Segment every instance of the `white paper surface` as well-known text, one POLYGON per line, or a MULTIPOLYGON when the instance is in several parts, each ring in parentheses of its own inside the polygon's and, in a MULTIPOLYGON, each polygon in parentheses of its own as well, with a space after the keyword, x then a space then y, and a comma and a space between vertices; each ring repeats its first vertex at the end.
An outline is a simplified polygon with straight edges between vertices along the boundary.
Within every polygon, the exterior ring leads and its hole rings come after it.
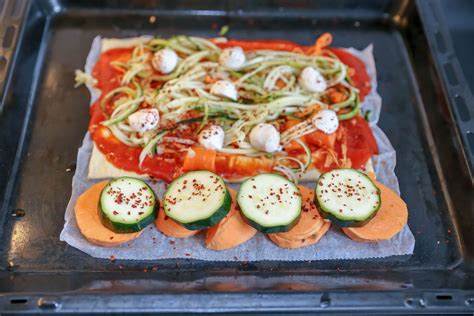
MULTIPOLYGON (((390 240, 377 243, 362 243, 353 241, 347 237, 336 227, 332 227, 318 244, 298 249, 282 249, 275 245, 263 234, 259 233, 249 241, 233 249, 222 251, 208 250, 204 245, 204 232, 189 238, 171 238, 162 234, 152 225, 146 228, 139 238, 133 241, 117 247, 102 247, 91 244, 82 236, 76 224, 74 214, 74 206, 79 195, 99 180, 87 180, 87 171, 93 143, 87 133, 78 154, 76 172, 73 178, 71 198, 65 213, 65 224, 60 236, 61 240, 78 249, 94 257, 101 258, 109 258, 113 256, 117 259, 144 260, 151 260, 171 258, 189 258, 212 261, 251 261, 270 260, 297 261, 339 259, 355 259, 372 258, 412 254, 415 243, 414 237, 407 225, 400 233, 390 240)), ((396 161, 395 151, 386 136, 376 124, 380 113, 381 105, 381 99, 376 90, 376 72, 372 52, 372 45, 361 51, 348 49, 365 62, 372 81, 372 92, 364 101, 363 108, 372 110, 371 127, 379 147, 379 155, 373 157, 374 168, 379 181, 399 193, 398 181, 394 172, 396 161)), ((92 68, 99 56, 102 46, 100 37, 95 37, 87 61, 85 69, 87 73, 91 73, 92 68)), ((148 182, 160 198, 164 192, 164 184, 160 182, 148 182)), ((100 95, 98 91, 90 87, 92 102, 100 95)), ((130 39, 126 39, 119 42, 122 47, 130 43, 130 39)), ((238 184, 233 184, 229 187, 237 188, 238 184)), ((313 184, 303 183, 312 188, 313 184)))

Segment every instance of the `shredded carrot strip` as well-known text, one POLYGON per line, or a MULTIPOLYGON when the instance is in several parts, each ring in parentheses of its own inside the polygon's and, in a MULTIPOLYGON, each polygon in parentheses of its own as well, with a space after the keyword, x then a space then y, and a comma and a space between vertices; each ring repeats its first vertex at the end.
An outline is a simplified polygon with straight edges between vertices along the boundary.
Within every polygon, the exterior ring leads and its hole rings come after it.
POLYGON ((329 89, 328 89, 327 93, 326 93, 330 99, 332 103, 339 103, 345 101, 348 97, 345 93, 336 89, 331 88, 329 89))
POLYGON ((322 55, 322 53, 323 49, 329 46, 332 42, 332 35, 329 33, 323 33, 315 42, 315 44, 309 49, 308 53, 309 55, 318 56, 322 55))
POLYGON ((320 111, 321 107, 319 104, 315 103, 301 111, 294 114, 294 116, 301 118, 307 116, 308 114, 312 114, 316 113, 320 111))
POLYGON ((292 51, 292 52, 297 53, 304 54, 304 53, 303 49, 299 47, 295 47, 292 51))

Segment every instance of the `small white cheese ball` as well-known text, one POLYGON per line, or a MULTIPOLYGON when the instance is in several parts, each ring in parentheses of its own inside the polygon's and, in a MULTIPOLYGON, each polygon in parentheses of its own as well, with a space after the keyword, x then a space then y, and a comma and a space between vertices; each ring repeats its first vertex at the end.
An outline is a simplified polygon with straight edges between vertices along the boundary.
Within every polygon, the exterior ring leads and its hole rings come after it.
POLYGON ((198 136, 198 141, 204 148, 212 150, 219 150, 223 148, 225 133, 221 126, 213 124, 207 127, 200 132, 198 136))
POLYGON ((327 87, 327 84, 325 79, 318 70, 310 66, 306 66, 300 74, 298 82, 304 89, 310 92, 320 93, 325 91, 327 87))
POLYGON ((231 99, 235 101, 238 99, 238 94, 236 89, 232 82, 225 80, 219 80, 213 84, 210 90, 211 94, 218 96, 225 97, 231 99))
POLYGON ((132 114, 128 118, 128 122, 131 128, 135 131, 143 133, 144 132, 155 129, 158 125, 160 117, 158 109, 141 109, 132 114))
POLYGON ((327 134, 331 134, 337 130, 339 125, 339 121, 336 112, 331 110, 321 110, 312 117, 312 124, 318 129, 327 134))
POLYGON ((233 70, 236 70, 242 67, 246 61, 246 57, 244 52, 242 48, 240 47, 230 47, 232 48, 227 48, 222 51, 219 57, 219 63, 223 66, 233 70))
POLYGON ((265 123, 260 123, 253 128, 250 133, 249 138, 251 145, 256 149, 270 153, 275 152, 281 150, 280 141, 280 134, 276 128, 273 125, 265 123))
POLYGON ((165 48, 158 51, 153 55, 152 62, 151 61, 153 68, 154 68, 164 74, 168 74, 172 72, 176 67, 178 62, 178 57, 175 51, 167 48, 165 48))

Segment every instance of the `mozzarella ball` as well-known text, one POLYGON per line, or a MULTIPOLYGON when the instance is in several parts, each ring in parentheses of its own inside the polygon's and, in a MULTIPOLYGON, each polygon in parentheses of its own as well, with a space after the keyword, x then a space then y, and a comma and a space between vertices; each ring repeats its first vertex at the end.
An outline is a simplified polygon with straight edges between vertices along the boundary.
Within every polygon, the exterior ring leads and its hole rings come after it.
POLYGON ((132 114, 128 118, 128 122, 131 128, 135 131, 143 133, 144 132, 155 129, 158 125, 160 117, 158 109, 141 109, 132 114))
POLYGON ((336 112, 331 110, 321 110, 312 117, 312 122, 315 127, 323 132, 327 134, 331 134, 337 130, 339 125, 339 121, 336 112))
POLYGON ((213 124, 207 127, 200 132, 198 136, 198 141, 204 148, 212 150, 219 150, 223 148, 225 133, 221 126, 213 124))
POLYGON ((170 73, 176 68, 178 61, 178 57, 175 51, 167 48, 165 48, 156 52, 153 56, 152 61, 152 67, 164 74, 166 74, 170 73))
POLYGON ((235 101, 238 99, 238 94, 236 89, 232 82, 225 80, 219 80, 212 85, 210 92, 214 95, 224 97, 231 99, 235 101))
POLYGON ((242 67, 246 61, 246 57, 244 52, 242 48, 240 47, 230 47, 232 48, 227 48, 222 51, 219 57, 219 63, 223 66, 233 70, 236 70, 242 67))
POLYGON ((273 125, 265 123, 260 123, 253 128, 250 133, 249 138, 251 145, 256 149, 270 153, 275 152, 281 150, 280 141, 280 134, 276 128, 273 125))
POLYGON ((299 84, 306 90, 310 92, 316 93, 320 93, 325 91, 327 87, 326 81, 319 71, 313 67, 307 66, 301 72, 298 80, 299 84))

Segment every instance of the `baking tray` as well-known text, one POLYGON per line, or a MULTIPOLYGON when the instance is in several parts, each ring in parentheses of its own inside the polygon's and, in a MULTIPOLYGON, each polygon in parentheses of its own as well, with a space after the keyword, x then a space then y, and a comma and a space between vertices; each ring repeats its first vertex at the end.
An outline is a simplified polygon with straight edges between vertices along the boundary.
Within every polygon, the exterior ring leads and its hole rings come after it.
MULTIPOLYGON (((213 312, 236 311, 334 311, 449 312, 474 310, 474 275, 472 271, 474 205, 468 159, 450 94, 451 86, 446 84, 438 66, 440 53, 432 44, 429 22, 434 13, 424 7, 436 8, 436 1, 352 1, 348 0, 312 1, 308 0, 240 1, 80 1, 43 0, 27 2, 18 0, 3 2, 2 31, 11 24, 15 27, 10 45, 1 51, 9 53, 1 67, 3 92, 0 119, 0 312, 55 311, 61 312, 92 311, 209 311, 213 312), (230 25, 229 38, 285 38, 309 45, 321 32, 330 31, 334 36, 336 46, 363 48, 372 43, 378 72, 378 90, 383 100, 380 126, 388 136, 397 151, 397 172, 402 196, 410 208, 409 224, 417 240, 413 256, 366 260, 340 260, 293 262, 206 262, 188 259, 147 261, 117 261, 94 259, 60 241, 59 234, 64 222, 63 216, 70 193, 76 155, 87 128, 89 96, 85 88, 74 89, 74 70, 83 68, 93 36, 126 37, 148 34, 167 36, 181 33, 215 37, 223 25, 230 25), (16 17, 9 16, 16 6, 21 13, 16 17)), ((443 24, 432 22, 438 31, 443 24)))

